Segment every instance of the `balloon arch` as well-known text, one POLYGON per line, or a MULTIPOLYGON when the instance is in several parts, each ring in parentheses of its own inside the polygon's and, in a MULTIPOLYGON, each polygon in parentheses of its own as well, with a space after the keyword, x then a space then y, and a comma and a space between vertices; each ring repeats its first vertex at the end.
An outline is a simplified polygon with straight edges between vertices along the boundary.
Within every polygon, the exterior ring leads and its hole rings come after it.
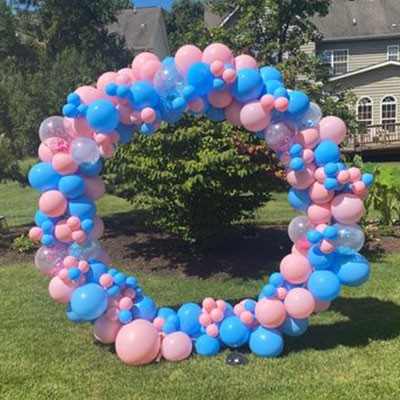
POLYGON ((255 59, 247 55, 234 56, 229 48, 215 42, 202 51, 194 45, 185 45, 178 50, 175 56, 160 61, 156 55, 145 52, 136 56, 130 68, 101 74, 95 86, 83 86, 68 95, 62 116, 48 117, 40 126, 39 162, 29 172, 29 182, 41 195, 35 221, 37 226, 30 229, 30 237, 42 243, 35 257, 36 266, 42 272, 52 276, 49 286, 49 294, 55 301, 67 305, 67 317, 75 323, 92 322, 95 338, 105 344, 115 343, 117 355, 127 364, 142 365, 161 358, 172 361, 179 361, 189 356, 193 346, 201 356, 216 355, 224 346, 235 348, 248 344, 252 352, 260 356, 273 357, 282 353, 284 346, 283 336, 299 336, 307 330, 310 314, 327 310, 331 301, 338 297, 342 286, 357 286, 365 282, 369 275, 369 263, 358 252, 364 244, 364 233, 357 224, 364 212, 363 202, 374 177, 341 162, 339 144, 345 139, 346 127, 342 120, 333 116, 322 117, 320 108, 301 91, 286 89, 278 69, 270 67, 259 68, 255 59), (95 201, 103 196, 106 187, 101 177, 102 159, 114 156, 116 144, 127 144, 137 131, 149 136, 159 128, 161 122, 174 123, 186 112, 193 115, 204 115, 216 122, 225 120, 263 137, 285 166, 290 189, 288 199, 291 206, 304 213, 291 221, 288 231, 293 244, 291 253, 282 259, 279 272, 273 273, 256 300, 247 298, 235 305, 208 297, 204 299, 201 306, 194 303, 183 304, 177 311, 167 307, 158 309, 152 299, 145 295, 136 278, 110 267, 111 261, 99 243, 105 226, 97 215, 95 201))

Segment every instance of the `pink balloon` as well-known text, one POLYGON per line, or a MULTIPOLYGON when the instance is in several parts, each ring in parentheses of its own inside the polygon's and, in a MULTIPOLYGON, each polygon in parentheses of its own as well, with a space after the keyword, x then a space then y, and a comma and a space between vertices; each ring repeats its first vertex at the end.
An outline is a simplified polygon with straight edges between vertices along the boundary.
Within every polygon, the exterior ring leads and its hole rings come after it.
POLYGON ((162 342, 161 347, 162 354, 165 359, 169 361, 180 361, 185 359, 189 357, 192 351, 192 342, 189 336, 185 333, 181 331, 177 331, 168 335, 164 338, 162 342))
POLYGON ((160 68, 162 65, 160 61, 156 60, 150 60, 145 62, 144 62, 140 70, 140 78, 141 80, 145 80, 151 83, 153 80, 156 73, 160 68))
POLYGON ((286 317, 286 310, 284 304, 280 300, 276 299, 271 299, 263 298, 256 304, 255 311, 255 315, 259 323, 264 326, 268 328, 276 328, 283 324, 286 317))
POLYGON ((92 200, 96 201, 103 197, 105 192, 105 184, 103 180, 100 176, 97 176, 93 177, 83 177, 85 184, 85 190, 84 194, 85 194, 92 198, 92 200))
POLYGON ((67 285, 57 276, 56 276, 51 279, 48 289, 51 298, 57 302, 63 304, 67 304, 71 299, 72 294, 74 289, 71 287, 67 285))
POLYGON ((291 253, 294 254, 303 255, 301 256, 307 257, 307 252, 308 254, 309 247, 302 247, 297 245, 297 243, 293 245, 291 249, 291 253))
POLYGON ((314 312, 317 313, 321 313, 327 311, 329 308, 331 303, 330 301, 324 302, 320 301, 316 299, 315 300, 315 305, 314 312))
POLYGON ((317 204, 324 204, 331 201, 334 196, 335 192, 330 190, 327 190, 322 183, 316 182, 315 182, 310 186, 310 190, 309 194, 312 201, 317 204))
POLYGON ((345 224, 352 224, 358 222, 362 217, 365 211, 364 205, 362 200, 358 196, 354 194, 340 194, 335 197, 332 201, 331 205, 331 209, 333 217, 339 222, 345 224))
POLYGON ((293 187, 297 189, 307 189, 315 180, 314 173, 315 167, 311 165, 305 167, 303 171, 299 171, 297 172, 292 170, 288 172, 287 177, 289 184, 293 187))
POLYGON ((106 72, 101 75, 98 79, 96 85, 98 90, 101 94, 105 94, 106 92, 106 86, 110 83, 116 83, 118 77, 118 73, 114 72, 106 72))
POLYGON ((56 223, 56 225, 54 231, 54 235, 56 238, 58 240, 65 243, 69 243, 73 242, 72 231, 72 230, 65 219, 64 219, 56 223))
POLYGON ((178 68, 182 70, 182 72, 186 73, 190 67, 192 65, 197 62, 202 62, 202 51, 197 47, 193 45, 185 45, 178 49, 175 55, 175 63, 178 68))
POLYGON ((295 142, 300 144, 304 147, 307 148, 312 149, 319 143, 320 139, 320 135, 317 129, 313 128, 309 128, 300 131, 297 133, 294 139, 295 142))
POLYGON ((213 43, 206 47, 203 53, 202 61, 206 63, 211 64, 215 61, 220 61, 224 64, 234 64, 234 60, 232 52, 228 47, 223 44, 219 43, 213 43))
POLYGON ((52 161, 52 167, 53 167, 55 171, 62 175, 69 175, 75 173, 78 169, 78 164, 74 162, 74 161, 71 155, 69 154, 62 153, 58 153, 53 156, 52 161))
POLYGON ((225 110, 225 116, 227 121, 236 126, 241 126, 240 115, 240 113, 244 105, 240 103, 235 100, 233 100, 227 107, 225 110))
POLYGON ((51 191, 44 192, 41 196, 39 200, 39 207, 42 212, 46 215, 50 217, 58 217, 62 215, 66 212, 68 201, 62 193, 57 190, 49 190, 51 191))
POLYGON ((132 322, 122 327, 119 331, 116 338, 115 345, 117 354, 122 361, 131 365, 143 365, 148 364, 157 358, 160 348, 160 337, 157 330, 150 321, 142 319, 137 319, 132 322))
POLYGON ((132 125, 133 123, 131 116, 131 115, 133 111, 132 107, 128 104, 120 104, 122 103, 118 104, 116 108, 117 108, 121 122, 126 125, 132 125))
POLYGON ((287 312, 291 317, 296 318, 306 318, 310 316, 314 310, 315 306, 315 302, 314 298, 310 292, 306 289, 302 288, 293 288, 288 292, 284 302, 285 307, 287 312))
POLYGON ((219 91, 211 91, 208 95, 208 99, 212 106, 216 107, 217 108, 224 108, 228 106, 232 101, 233 96, 232 98, 231 90, 228 88, 224 88, 223 90, 219 91))
POLYGON ((51 162, 53 156, 53 152, 51 150, 45 143, 41 143, 38 149, 38 155, 41 161, 46 162, 51 162))
POLYGON ((280 271, 285 279, 291 283, 298 284, 304 283, 308 278, 312 271, 312 268, 307 258, 301 255, 297 254, 289 254, 282 259, 280 265, 280 271))
POLYGON ((236 71, 238 71, 245 68, 251 68, 257 70, 258 70, 258 65, 256 60, 252 57, 248 55, 244 54, 235 57, 235 65, 236 71))
POLYGON ((111 344, 115 342, 118 333, 123 325, 118 321, 113 321, 108 318, 107 315, 103 315, 96 320, 93 326, 93 330, 95 338, 100 342, 106 344, 111 344))
POLYGON ((314 225, 323 224, 329 224, 331 220, 332 216, 331 210, 330 203, 325 203, 327 204, 312 204, 308 207, 307 214, 309 218, 314 225))
POLYGON ((131 68, 123 68, 117 71, 118 75, 118 76, 125 75, 129 76, 131 83, 133 83, 138 80, 140 79, 138 77, 131 68))
POLYGON ((251 101, 243 106, 240 113, 240 120, 242 125, 248 130, 252 132, 256 132, 260 131, 264 129, 269 125, 270 121, 270 115, 268 111, 263 107, 259 101, 251 101))
POLYGON ((81 116, 80 116, 76 118, 67 118, 69 122, 70 120, 71 126, 71 135, 73 138, 77 138, 79 136, 84 136, 89 138, 93 138, 94 131, 93 133, 93 131, 87 123, 85 118, 81 116))
POLYGON ((34 241, 36 241, 34 240, 40 241, 43 235, 42 229, 39 227, 31 227, 29 231, 29 238, 34 241))
POLYGON ((75 90, 75 93, 78 94, 80 98, 83 103, 88 105, 94 101, 99 99, 102 98, 102 94, 95 88, 91 86, 82 86, 75 90))
POLYGON ((330 140, 336 143, 336 144, 340 144, 345 138, 347 131, 346 125, 343 120, 337 117, 333 116, 329 116, 322 119, 319 124, 319 128, 321 140, 330 140))
POLYGON ((132 69, 135 75, 140 76, 143 65, 148 61, 159 61, 159 59, 155 54, 148 52, 142 52, 137 55, 133 60, 132 65, 132 69))

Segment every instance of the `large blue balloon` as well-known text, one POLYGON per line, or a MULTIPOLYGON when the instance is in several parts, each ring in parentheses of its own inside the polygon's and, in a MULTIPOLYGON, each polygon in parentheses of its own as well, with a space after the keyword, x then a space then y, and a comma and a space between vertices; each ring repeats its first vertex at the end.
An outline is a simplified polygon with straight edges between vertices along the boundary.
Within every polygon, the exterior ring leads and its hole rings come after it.
POLYGON ((358 286, 364 283, 368 278, 370 274, 370 267, 368 262, 363 256, 358 253, 347 255, 342 255, 337 258, 334 263, 332 269, 337 275, 341 283, 347 286, 358 286))
POLYGON ((59 190, 68 198, 75 198, 83 195, 85 188, 85 182, 80 176, 76 175, 70 175, 64 176, 60 179, 58 186, 59 190))
POLYGON ((133 311, 133 317, 136 319, 145 319, 149 321, 153 321, 157 314, 157 308, 154 302, 150 297, 144 296, 143 296, 141 300, 138 302, 134 304, 133 311))
POLYGON ((100 285, 93 283, 89 283, 79 287, 73 292, 71 300, 71 309, 76 315, 79 318, 86 321, 94 320, 103 314, 107 308, 108 296, 106 292, 100 285))
POLYGON ((271 330, 260 326, 250 334, 249 346, 252 352, 259 356, 266 357, 276 357, 282 353, 284 346, 284 341, 282 337, 277 330, 271 330))
POLYGON ((318 270, 328 269, 333 263, 336 255, 333 253, 326 254, 321 251, 318 245, 314 245, 316 246, 311 247, 307 254, 307 257, 313 267, 318 270))
POLYGON ((37 190, 42 192, 50 190, 58 189, 58 185, 61 175, 56 172, 53 168, 51 164, 47 162, 43 162, 36 164, 30 169, 28 177, 29 182, 32 187, 37 190))
POLYGON ((285 321, 281 327, 282 333, 288 336, 295 337, 300 336, 304 333, 305 333, 308 327, 308 320, 307 318, 303 319, 297 319, 287 316, 286 320, 285 321))
POLYGON ((246 325, 236 316, 232 316, 225 319, 222 323, 220 327, 220 338, 227 346, 232 347, 239 347, 243 345, 248 341, 250 333, 250 328, 246 325))
POLYGON ((315 161, 318 166, 323 166, 329 163, 335 163, 339 161, 340 157, 340 150, 337 144, 330 140, 324 140, 318 145, 314 151, 314 155, 315 161))
POLYGON ((331 271, 327 270, 320 270, 312 273, 309 279, 308 284, 308 288, 311 293, 316 299, 324 302, 331 301, 338 297, 340 293, 341 285, 339 280, 335 273, 331 271))
POLYGON ((94 101, 89 105, 86 113, 86 117, 87 121, 90 126, 94 131, 103 133, 112 132, 115 130, 119 123, 119 114, 117 110, 113 104, 108 100, 104 99, 100 99, 94 101))
POLYGON ((210 67, 207 63, 197 62, 192 65, 188 70, 187 79, 189 85, 195 88, 194 94, 197 96, 204 96, 208 94, 212 90, 213 84, 213 80, 214 78, 211 72, 210 67))
POLYGON ((180 326, 180 330, 186 333, 190 336, 195 336, 199 334, 201 326, 199 322, 199 318, 201 314, 201 309, 199 305, 194 303, 186 303, 180 307, 177 313, 179 320, 180 326))
POLYGON ((79 217, 82 220, 87 219, 91 219, 95 216, 96 212, 96 205, 90 197, 84 196, 80 196, 69 201, 69 211, 70 215, 79 217))
POLYGON ((292 187, 289 191, 288 196, 288 201, 291 206, 297 210, 302 211, 307 211, 308 208, 311 203, 311 200, 308 189, 304 190, 297 189, 293 188, 292 187))
POLYGON ((202 355, 203 356, 213 356, 217 354, 220 350, 221 346, 219 340, 213 337, 208 336, 207 334, 204 334, 197 338, 197 339, 195 343, 195 348, 198 354, 202 355))
POLYGON ((280 72, 277 68, 266 66, 268 67, 263 67, 260 69, 260 73, 264 82, 270 81, 273 80, 282 81, 282 76, 280 72))
POLYGON ((261 76, 259 72, 251 68, 245 68, 238 71, 236 80, 232 87, 232 91, 234 98, 240 102, 246 102, 257 99, 261 94, 263 90, 263 82, 261 76))
POLYGON ((157 94, 153 85, 146 81, 138 81, 133 83, 130 89, 131 93, 133 97, 133 105, 136 109, 141 110, 147 107, 151 107, 153 108, 158 104, 159 98, 157 94))

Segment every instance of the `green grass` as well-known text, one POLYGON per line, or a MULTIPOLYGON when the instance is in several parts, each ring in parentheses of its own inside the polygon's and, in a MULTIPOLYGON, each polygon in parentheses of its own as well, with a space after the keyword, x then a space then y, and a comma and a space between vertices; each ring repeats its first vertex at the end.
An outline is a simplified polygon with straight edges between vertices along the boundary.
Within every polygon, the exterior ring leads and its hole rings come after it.
MULTIPOLYGON (((363 287, 351 290, 345 289, 330 311, 311 318, 311 326, 303 337, 287 341, 284 355, 276 359, 263 359, 250 355, 250 363, 243 367, 231 367, 225 364, 226 351, 214 358, 203 358, 196 355, 180 363, 161 363, 138 368, 124 365, 108 347, 94 344, 90 325, 74 325, 66 319, 63 306, 53 303, 47 293, 47 278, 39 274, 32 265, 0 265, 0 396, 1 400, 36 399, 183 399, 187 400, 216 399, 320 399, 397 399, 400 395, 400 277, 398 270, 400 255, 393 255, 373 264, 372 278, 363 287)), ((234 299, 254 296, 262 285, 262 281, 238 279, 222 280, 171 279, 150 275, 137 274, 148 295, 153 295, 159 305, 177 305, 189 300, 199 301, 206 295, 234 299)))

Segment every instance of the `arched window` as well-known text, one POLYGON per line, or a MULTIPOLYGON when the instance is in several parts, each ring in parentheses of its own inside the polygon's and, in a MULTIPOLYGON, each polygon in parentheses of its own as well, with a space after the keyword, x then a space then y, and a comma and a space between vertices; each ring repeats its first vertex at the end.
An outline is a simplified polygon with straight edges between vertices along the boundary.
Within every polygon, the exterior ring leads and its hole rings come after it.
POLYGON ((381 123, 385 126, 393 130, 394 126, 394 125, 397 121, 397 102, 395 97, 391 96, 387 96, 382 99, 381 106, 381 123))
POLYGON ((373 119, 372 115, 373 105, 371 98, 367 97, 363 97, 358 100, 357 105, 357 119, 360 124, 364 126, 371 125, 372 125, 372 121, 373 119))

